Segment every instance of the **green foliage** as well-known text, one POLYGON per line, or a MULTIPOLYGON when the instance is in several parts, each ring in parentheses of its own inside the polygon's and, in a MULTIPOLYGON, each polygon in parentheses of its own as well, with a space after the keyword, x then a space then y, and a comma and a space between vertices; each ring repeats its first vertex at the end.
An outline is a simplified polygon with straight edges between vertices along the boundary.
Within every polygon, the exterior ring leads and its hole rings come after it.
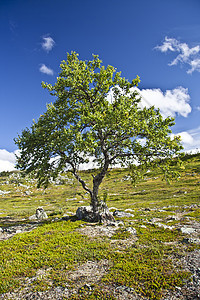
POLYGON ((134 187, 136 187, 136 184, 143 179, 145 175, 147 170, 147 166, 146 166, 143 164, 139 165, 131 164, 129 167, 129 173, 131 177, 131 181, 134 187))

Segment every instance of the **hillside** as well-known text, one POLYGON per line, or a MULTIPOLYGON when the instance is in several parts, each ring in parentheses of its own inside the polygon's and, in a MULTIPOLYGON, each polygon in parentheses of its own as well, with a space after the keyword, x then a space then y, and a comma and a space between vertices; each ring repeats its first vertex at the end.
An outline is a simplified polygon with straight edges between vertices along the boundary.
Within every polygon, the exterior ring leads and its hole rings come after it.
MULTIPOLYGON (((94 224, 76 220, 75 215, 76 209, 80 206, 89 205, 89 198, 75 179, 68 174, 63 174, 45 190, 36 188, 36 181, 32 178, 23 178, 19 172, 7 173, 1 173, 0 182, 0 299, 120 299, 200 299, 200 159, 200 154, 184 156, 184 167, 181 171, 181 177, 170 185, 165 182, 161 173, 156 169, 146 174, 143 180, 133 187, 126 169, 114 169, 110 171, 101 186, 100 197, 106 201, 109 208, 115 213, 116 222, 106 225, 94 224), (38 207, 43 207, 49 218, 44 220, 38 220, 33 217, 38 207)), ((81 173, 89 184, 92 179, 92 171, 86 171, 81 173)))

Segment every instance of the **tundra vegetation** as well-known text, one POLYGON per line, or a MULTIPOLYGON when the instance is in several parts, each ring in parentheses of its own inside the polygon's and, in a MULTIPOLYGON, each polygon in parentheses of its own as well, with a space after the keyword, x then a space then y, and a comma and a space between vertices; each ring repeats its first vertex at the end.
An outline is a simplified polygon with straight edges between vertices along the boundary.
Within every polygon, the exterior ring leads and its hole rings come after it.
MULTIPOLYGON (((22 177, 20 172, 8 173, 2 173, 0 177, 0 225, 2 233, 0 233, 0 299, 25 299, 27 296, 44 299, 101 299, 172 299, 172 297, 184 299, 198 299, 198 292, 189 288, 195 286, 194 270, 199 268, 194 265, 194 255, 200 252, 200 235, 199 226, 200 207, 199 203, 200 189, 200 154, 183 156, 184 166, 180 171, 181 179, 168 186, 159 167, 155 167, 150 171, 146 172, 135 188, 130 181, 128 169, 109 169, 99 194, 100 199, 105 199, 111 211, 119 210, 129 212, 131 216, 116 219, 122 225, 115 227, 86 222, 82 220, 76 220, 75 213, 78 206, 90 203, 90 194, 83 192, 82 185, 69 173, 63 173, 45 189, 38 188, 36 180, 28 176, 22 177), (49 217, 42 221, 30 221, 29 218, 39 206, 43 207, 49 217), (12 229, 26 228, 30 224, 36 228, 28 232, 18 232, 12 233, 12 229), (196 228, 192 234, 182 232, 181 228, 196 228), (186 260, 193 256, 193 264, 188 265, 186 260), (66 214, 70 217, 66 220, 62 219, 66 214), (130 228, 135 229, 136 233, 132 234, 130 228)), ((89 185, 93 183, 91 173, 99 171, 80 171, 81 178, 89 185)), ((175 172, 178 167, 174 166, 175 172)))
POLYGON ((38 186, 48 186, 51 177, 56 178, 63 171, 67 170, 72 173, 85 191, 89 193, 93 212, 93 221, 101 221, 101 207, 98 195, 100 186, 109 169, 113 165, 130 166, 131 174, 134 182, 140 173, 134 163, 136 162, 145 168, 153 163, 158 165, 164 172, 166 179, 171 176, 170 167, 171 160, 182 149, 179 137, 170 138, 171 128, 175 123, 173 117, 163 118, 158 110, 153 107, 142 106, 141 100, 136 90, 139 82, 139 77, 130 82, 126 79, 113 67, 109 65, 105 67, 97 55, 93 55, 93 60, 89 61, 80 60, 77 53, 73 52, 60 64, 61 71, 54 85, 42 83, 43 88, 47 89, 57 99, 47 106, 47 111, 32 125, 30 129, 26 128, 15 140, 21 154, 18 158, 17 168, 28 173, 34 173, 38 181, 38 186), (80 165, 87 162, 91 158, 99 169, 91 174, 93 178, 91 186, 80 176, 80 165))

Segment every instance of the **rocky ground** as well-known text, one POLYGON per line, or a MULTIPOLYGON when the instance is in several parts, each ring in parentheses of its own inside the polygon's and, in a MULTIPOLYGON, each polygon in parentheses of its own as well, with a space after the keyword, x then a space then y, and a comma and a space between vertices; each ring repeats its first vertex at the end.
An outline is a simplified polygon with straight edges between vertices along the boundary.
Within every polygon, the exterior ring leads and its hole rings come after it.
MULTIPOLYGON (((0 299, 9 299, 20 300, 24 299, 28 300, 37 299, 61 299, 68 299, 77 293, 82 288, 89 293, 92 291, 94 285, 102 285, 101 280, 102 276, 108 271, 112 263, 108 260, 105 259, 97 262, 89 261, 83 264, 77 265, 75 269, 70 271, 68 275, 71 280, 75 283, 73 287, 71 286, 61 287, 61 286, 49 288, 48 290, 39 292, 31 290, 31 285, 36 279, 47 276, 48 270, 38 270, 36 276, 32 278, 26 278, 23 287, 12 292, 0 295, 0 299)), ((191 252, 186 252, 185 256, 180 258, 178 262, 183 268, 185 270, 191 272, 191 278, 187 281, 183 287, 177 287, 173 290, 167 290, 163 296, 163 300, 173 300, 178 299, 191 300, 200 299, 200 250, 197 249, 191 252)), ((182 243, 186 245, 200 244, 200 223, 190 218, 185 219, 185 211, 179 212, 174 211, 174 214, 164 219, 152 218, 146 225, 150 223, 155 226, 167 228, 171 230, 175 229, 180 231, 184 236, 182 243), (170 225, 173 220, 177 221, 175 225, 170 225), (186 220, 183 225, 182 220, 186 220)), ((123 227, 124 221, 118 221, 102 225, 86 223, 82 225, 83 226, 77 230, 83 234, 93 238, 100 236, 103 238, 104 236, 111 237, 119 227, 123 227)), ((32 230, 38 226, 41 221, 35 220, 25 224, 16 225, 12 225, 11 220, 9 225, 0 230, 0 240, 4 240, 10 238, 19 233, 32 230)), ((126 286, 104 286, 104 290, 106 290, 113 295, 117 299, 122 300, 133 299, 131 300, 148 299, 135 293, 134 289, 126 286)), ((134 215, 132 222, 133 226, 125 228, 131 233, 131 237, 124 240, 112 240, 113 248, 117 242, 118 248, 124 249, 133 244, 137 239, 137 233, 134 227, 134 215)), ((122 217, 131 214, 126 212, 117 212, 116 210, 115 215, 122 213, 122 217)))

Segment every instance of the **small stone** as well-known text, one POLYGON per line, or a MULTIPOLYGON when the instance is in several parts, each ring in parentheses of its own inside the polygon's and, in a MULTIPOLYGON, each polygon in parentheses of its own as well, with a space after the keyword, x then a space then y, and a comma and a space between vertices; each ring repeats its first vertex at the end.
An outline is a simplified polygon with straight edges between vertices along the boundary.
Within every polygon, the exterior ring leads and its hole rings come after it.
POLYGON ((62 216, 62 220, 64 220, 68 221, 70 218, 67 214, 66 214, 62 216))
POLYGON ((30 191, 26 191, 24 192, 26 195, 30 195, 32 193, 30 191))
POLYGON ((118 226, 117 222, 110 222, 106 225, 109 226, 114 226, 112 227, 118 226))
POLYGON ((120 217, 118 218, 129 217, 134 217, 134 215, 130 213, 122 212, 124 211, 115 210, 113 214, 113 216, 120 217))
POLYGON ((63 292, 64 288, 64 287, 59 286, 55 288, 56 292, 61 293, 63 292))
POLYGON ((172 220, 176 221, 180 219, 176 216, 172 215, 170 216, 169 217, 168 215, 167 220, 171 220, 172 222, 172 220))
POLYGON ((190 234, 195 232, 197 231, 193 228, 189 227, 183 227, 179 229, 181 230, 180 231, 184 234, 190 234))
POLYGON ((31 216, 30 215, 29 220, 36 220, 37 218, 35 214, 31 216))
POLYGON ((92 288, 89 284, 85 284, 83 287, 83 288, 91 291, 92 289, 92 288))
POLYGON ((144 225, 139 226, 142 228, 148 228, 144 225))
POLYGON ((163 227, 165 229, 173 230, 174 228, 174 226, 169 226, 162 223, 154 223, 159 227, 163 227))
POLYGON ((192 244, 200 244, 200 239, 198 238, 184 238, 183 241, 183 243, 192 244))
POLYGON ((132 227, 128 227, 127 229, 126 227, 126 231, 134 235, 136 235, 137 234, 136 229, 132 227))

